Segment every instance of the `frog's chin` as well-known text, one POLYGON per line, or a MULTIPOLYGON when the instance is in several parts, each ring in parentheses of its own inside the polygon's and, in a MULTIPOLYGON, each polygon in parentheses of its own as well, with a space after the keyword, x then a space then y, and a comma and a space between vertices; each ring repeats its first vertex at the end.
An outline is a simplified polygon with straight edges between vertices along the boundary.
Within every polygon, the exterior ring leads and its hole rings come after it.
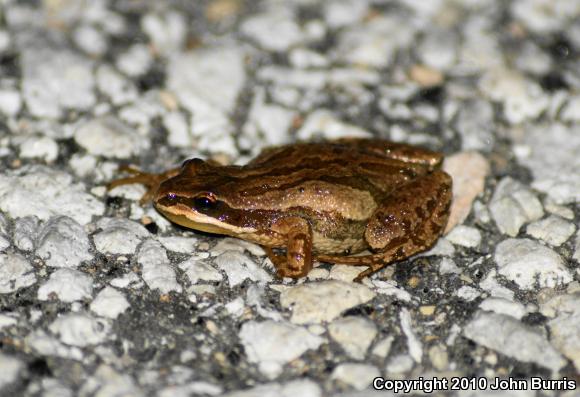
POLYGON ((172 210, 159 206, 156 208, 167 218, 171 221, 185 227, 192 229, 209 233, 236 236, 242 233, 252 232, 255 230, 246 230, 243 228, 227 225, 227 228, 219 225, 217 220, 213 218, 199 215, 196 216, 199 220, 192 219, 179 211, 175 211, 174 207, 171 208, 172 210))

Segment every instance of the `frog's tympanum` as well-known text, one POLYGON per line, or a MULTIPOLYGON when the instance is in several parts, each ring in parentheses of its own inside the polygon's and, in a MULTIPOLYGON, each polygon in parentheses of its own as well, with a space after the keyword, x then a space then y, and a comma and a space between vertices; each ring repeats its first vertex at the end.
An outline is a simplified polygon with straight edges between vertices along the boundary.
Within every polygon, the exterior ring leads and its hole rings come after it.
POLYGON ((449 213, 452 195, 452 178, 441 169, 442 155, 425 149, 378 140, 345 139, 337 141, 318 143, 301 143, 268 149, 245 166, 223 166, 197 159, 186 160, 180 168, 158 175, 132 171, 137 175, 112 182, 111 187, 132 183, 143 183, 151 187, 145 198, 152 198, 156 208, 171 221, 192 229, 236 237, 262 245, 276 267, 278 276, 296 278, 306 276, 312 268, 313 259, 332 263, 369 267, 354 279, 359 281, 393 262, 402 260, 432 246, 445 228, 449 213))

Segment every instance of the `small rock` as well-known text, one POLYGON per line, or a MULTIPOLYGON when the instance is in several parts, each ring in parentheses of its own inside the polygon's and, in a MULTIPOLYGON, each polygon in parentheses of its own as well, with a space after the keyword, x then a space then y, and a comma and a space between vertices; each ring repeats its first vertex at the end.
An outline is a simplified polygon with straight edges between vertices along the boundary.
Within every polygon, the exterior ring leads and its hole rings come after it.
POLYGON ((480 293, 476 288, 468 286, 461 286, 455 293, 456 296, 468 302, 470 302, 476 299, 481 295, 480 293))
POLYGON ((137 253, 137 262, 142 266, 142 278, 151 290, 158 289, 161 294, 166 294, 171 291, 182 292, 182 287, 178 284, 175 271, 171 265, 165 250, 160 243, 152 239, 147 239, 141 246, 137 253))
POLYGON ((443 74, 439 71, 430 67, 424 65, 420 65, 416 64, 411 67, 409 71, 409 78, 421 86, 426 88, 433 87, 439 85, 443 82, 444 78, 443 74))
POLYGON ((580 295, 575 294, 571 295, 560 295, 551 299, 543 305, 541 309, 542 313, 551 314, 553 318, 547 323, 550 330, 550 339, 552 343, 561 353, 572 361, 577 371, 580 371, 580 337, 577 331, 580 326, 580 295))
POLYGON ((387 357, 391 349, 392 344, 394 340, 394 336, 391 335, 386 337, 381 340, 374 346, 372 350, 372 354, 377 356, 383 358, 387 357))
POLYGON ((299 140, 309 140, 318 137, 322 137, 330 140, 345 137, 371 137, 370 133, 359 127, 341 121, 329 111, 324 109, 318 109, 313 112, 307 117, 302 126, 298 131, 296 135, 299 140))
POLYGON ((530 155, 519 160, 523 165, 531 169, 534 179, 532 186, 548 195, 556 204, 578 203, 580 199, 580 158, 578 154, 580 150, 580 123, 573 123, 569 125, 553 122, 549 124, 536 123, 527 128, 524 136, 525 144, 531 148, 530 155))
POLYGON ((488 161, 480 154, 476 152, 462 152, 446 158, 443 165, 443 169, 452 176, 453 182, 453 199, 448 223, 444 233, 446 233, 465 220, 471 211, 471 207, 474 200, 484 189, 485 178, 488 174, 490 169, 488 161))
POLYGON ((52 273, 49 278, 38 290, 38 300, 50 300, 55 296, 60 300, 64 302, 72 302, 89 298, 92 296, 93 286, 93 280, 88 274, 74 269, 60 269, 52 273))
POLYGON ((339 62, 344 62, 362 67, 379 68, 386 67, 394 58, 394 54, 397 49, 401 47, 407 47, 413 39, 415 28, 404 22, 405 21, 395 15, 383 14, 367 21, 367 22, 343 31, 338 37, 338 44, 336 52, 336 56, 339 62))
POLYGON ((255 41, 263 48, 270 51, 275 51, 282 52, 287 51, 290 47, 298 44, 304 40, 303 34, 300 27, 295 20, 291 13, 282 8, 274 8, 275 11, 255 15, 245 20, 240 27, 241 32, 255 41), (275 30, 276 34, 272 34, 275 30))
POLYGON ((115 319, 130 306, 127 300, 123 294, 114 288, 110 287, 104 287, 97 295, 91 304, 90 309, 99 316, 115 319))
POLYGON ((492 217, 501 232, 513 237, 517 235, 521 226, 526 222, 536 220, 542 217, 544 213, 541 203, 535 195, 526 186, 510 177, 504 177, 498 184, 489 205, 492 217))
POLYGON ((11 117, 15 116, 19 113, 22 106, 22 98, 20 92, 16 90, 10 89, 0 89, 0 112, 6 116, 11 117))
POLYGON ((46 137, 29 136, 20 143, 20 158, 37 158, 45 161, 46 162, 53 162, 58 156, 58 145, 53 139, 46 137))
POLYGON ((490 102, 482 99, 477 99, 473 100, 469 100, 461 104, 457 114, 455 125, 462 139, 462 150, 478 150, 488 152, 492 150, 495 142, 494 117, 494 110, 490 102))
POLYGON ((449 363, 448 352, 444 345, 438 344, 429 348, 428 353, 429 358, 434 368, 439 371, 444 371, 448 369, 449 363))
POLYGON ((137 77, 145 74, 148 70, 153 60, 150 49, 144 44, 139 43, 131 46, 124 52, 119 55, 116 62, 116 65, 118 69, 127 75, 133 77, 137 77))
POLYGON ((44 356, 53 356, 80 361, 83 359, 83 354, 80 348, 73 346, 66 346, 54 337, 47 335, 45 331, 39 329, 32 332, 24 339, 27 346, 38 354, 44 356))
POLYGON ((291 322, 299 324, 329 322, 338 317, 344 311, 356 306, 367 302, 374 298, 376 294, 367 287, 361 284, 349 283, 338 281, 324 281, 320 282, 313 282, 285 289, 280 295, 280 302, 283 307, 292 311, 291 322))
POLYGON ((50 331, 59 336, 60 340, 67 345, 82 347, 90 345, 98 344, 106 340, 108 333, 110 329, 110 325, 104 320, 95 318, 87 314, 77 313, 70 313, 58 317, 49 327, 50 331))
POLYGON ((109 98, 113 104, 118 106, 132 102, 136 100, 138 96, 137 89, 133 83, 118 72, 108 64, 104 64, 99 66, 96 72, 97 86, 101 92, 109 98))
POLYGON ((74 31, 72 37, 76 45, 86 53, 92 56, 102 56, 107 50, 108 45, 106 36, 99 30, 92 26, 87 24, 84 24, 77 27, 74 31))
POLYGON ((20 360, 16 358, 6 354, 0 353, 0 391, 16 381, 20 373, 24 369, 24 364, 20 360))
POLYGON ((12 315, 2 314, 0 314, 0 330, 3 328, 10 327, 17 324, 18 322, 18 318, 12 315))
POLYGON ((411 316, 409 310, 403 308, 400 313, 401 328, 407 339, 407 345, 410 357, 417 363, 421 363, 422 359, 422 351, 423 347, 421 342, 415 333, 412 328, 412 321, 411 316))
POLYGON ((504 315, 508 315, 513 317, 519 320, 529 312, 521 303, 509 300, 502 298, 491 297, 482 301, 479 306, 480 309, 493 312, 504 315))
POLYGON ((169 251, 186 254, 190 254, 195 251, 196 246, 198 241, 197 238, 193 237, 169 236, 167 237, 159 237, 158 241, 169 251))
POLYGON ((56 215, 67 215, 82 225, 89 223, 94 215, 102 215, 104 211, 104 204, 85 191, 85 187, 81 184, 74 184, 71 175, 42 166, 29 166, 13 171, 4 172, 0 177, 0 209, 14 218, 18 218, 33 215, 42 220, 46 220, 56 215))
POLYGON ((33 45, 22 46, 19 58, 22 66, 23 79, 22 84, 22 90, 27 109, 33 116, 57 119, 62 116, 65 109, 88 110, 95 105, 96 101, 94 86, 93 63, 87 59, 67 50, 57 50, 43 39, 36 39, 33 45))
POLYGON ((466 247, 473 248, 478 247, 481 242, 481 235, 478 229, 462 225, 457 225, 447 234, 446 239, 447 239, 454 244, 466 247))
POLYGON ((188 23, 185 17, 180 13, 173 11, 169 11, 161 14, 156 12, 147 14, 141 19, 141 25, 143 30, 149 37, 156 51, 166 55, 169 55, 182 49, 186 39, 188 27, 188 23))
POLYGON ((285 364, 301 356, 305 351, 318 348, 325 340, 318 336, 311 333, 304 328, 292 324, 268 320, 263 322, 250 321, 243 324, 240 331, 239 336, 250 362, 258 363, 261 372, 270 379, 274 379, 281 374, 285 364), (284 344, 279 342, 284 340, 284 344))
POLYGON ((374 323, 364 318, 350 316, 337 319, 328 325, 328 330, 329 334, 335 341, 339 343, 349 356, 357 360, 363 360, 369 347, 377 334, 377 328, 374 323))
POLYGON ((248 256, 244 254, 234 251, 226 251, 216 258, 215 262, 219 269, 225 272, 227 276, 228 282, 231 288, 238 285, 247 279, 253 280, 255 282, 265 283, 272 280, 272 276, 263 269, 248 256))
POLYGON ((494 257, 495 261, 498 265, 498 273, 515 282, 520 288, 529 290, 535 288, 536 284, 541 288, 553 288, 557 286, 568 284, 573 278, 560 256, 552 250, 534 241, 527 239, 508 239, 501 242, 496 248, 494 257))
POLYGON ((374 286, 377 293, 391 296, 401 301, 406 302, 412 302, 412 296, 409 292, 402 288, 397 287, 397 283, 393 280, 384 281, 376 279, 372 279, 372 283, 374 286))
POLYGON ((458 37, 451 29, 444 29, 436 25, 430 27, 430 31, 428 35, 424 35, 419 43, 416 53, 423 63, 438 70, 446 70, 453 66, 457 61, 458 37))
POLYGON ((463 332, 464 336, 479 344, 520 361, 532 363, 545 367, 555 372, 566 365, 566 361, 550 344, 543 335, 532 329, 525 326, 511 316, 479 311, 467 325, 463 332))
POLYGON ((576 236, 576 240, 574 246, 574 254, 573 254, 572 258, 578 262, 580 262, 580 231, 576 236))
POLYGON ((404 354, 400 354, 392 357, 388 362, 386 366, 386 370, 387 374, 404 374, 409 372, 413 368, 415 361, 408 355, 404 354))
POLYGON ((356 390, 363 390, 370 386, 374 378, 379 377, 381 372, 373 365, 353 363, 343 363, 335 367, 331 375, 331 379, 342 382, 356 390))
POLYGON ((497 280, 497 271, 493 268, 479 284, 480 288, 489 293, 493 297, 505 299, 509 301, 513 301, 514 297, 514 292, 507 288, 499 284, 497 280))
POLYGON ((276 105, 265 104, 265 91, 258 91, 254 98, 247 121, 243 129, 243 135, 239 138, 247 140, 243 146, 249 149, 257 149, 261 145, 265 144, 273 146, 288 143, 288 131, 292 126, 293 121, 296 116, 295 112, 276 105))
POLYGON ((223 397, 291 397, 295 396, 306 397, 322 397, 322 392, 320 388, 314 381, 307 379, 301 379, 288 382, 283 384, 277 383, 262 384, 246 390, 229 392, 223 395, 223 397))
POLYGON ((443 257, 441 260, 439 266, 439 272, 442 274, 460 274, 461 270, 455 263, 452 259, 443 257))
POLYGON ((330 28, 334 29, 354 24, 363 20, 363 19, 367 14, 369 10, 369 5, 367 1, 353 0, 347 0, 343 1, 323 2, 324 18, 330 28))
POLYGON ((512 124, 518 124, 526 120, 534 119, 540 115, 547 107, 549 102, 547 96, 536 82, 525 78, 520 72, 513 69, 506 69, 502 67, 489 68, 484 74, 479 83, 480 90, 492 100, 503 104, 503 109, 506 119, 512 124))
POLYGON ((220 282, 223 278, 223 276, 220 271, 219 271, 203 260, 198 258, 190 258, 177 265, 183 271, 184 271, 187 276, 192 284, 197 284, 200 280, 220 282))
MULTIPOLYGON (((210 143, 217 144, 218 138, 225 139, 233 129, 229 115, 233 111, 246 78, 244 63, 244 52, 238 47, 217 47, 185 52, 171 57, 167 69, 167 88, 175 93, 180 103, 193 114, 193 123, 192 130, 195 136, 212 138, 210 143), (216 137, 215 131, 221 131, 224 135, 216 137)), ((220 151, 212 148, 210 152, 214 153, 220 151)), ((213 146, 208 144, 207 148, 213 146)))
POLYGON ((97 222, 97 227, 103 229, 92 237, 98 251, 104 254, 122 254, 126 255, 134 253, 141 240, 149 236, 149 232, 142 225, 130 220, 122 218, 102 218, 97 222))
MULTIPOLYGON (((83 386, 83 389, 87 389, 94 393, 92 394, 99 397, 110 396, 132 396, 141 397, 146 395, 146 393, 136 385, 136 382, 130 374, 127 374, 117 370, 112 367, 105 364, 101 364, 92 375, 88 377, 83 386)), ((142 379, 146 382, 148 379, 142 379)))
POLYGON ((31 216, 27 216, 17 219, 14 224, 14 228, 13 239, 16 247, 21 250, 26 251, 31 251, 34 249, 35 243, 40 225, 39 219, 36 216, 32 215, 31 216))
POLYGON ((27 287, 36 283, 36 278, 33 268, 26 258, 18 254, 9 253, 7 254, 0 254, 0 293, 11 293, 23 288, 27 287))
POLYGON ((567 241, 576 230, 576 226, 572 223, 558 216, 551 215, 544 219, 535 222, 528 225, 526 229, 526 233, 538 239, 540 239, 553 246, 559 246, 567 241))
POLYGON ((36 254, 43 259, 48 266, 55 267, 78 267, 84 261, 91 260, 93 256, 89 253, 90 246, 88 236, 81 225, 77 223, 74 219, 64 216, 58 216, 50 219, 39 232, 36 254))
POLYGON ((148 141, 146 137, 142 136, 115 117, 111 116, 107 116, 88 121, 80 125, 76 130, 74 136, 76 143, 85 149, 89 153, 95 155, 103 156, 107 158, 120 158, 125 159, 137 154, 146 148, 148 141))
POLYGON ((168 138, 168 144, 175 147, 188 148, 192 146, 193 139, 188 122, 184 114, 180 112, 175 111, 173 112, 169 112, 163 116, 163 123, 166 129, 169 133, 168 138))

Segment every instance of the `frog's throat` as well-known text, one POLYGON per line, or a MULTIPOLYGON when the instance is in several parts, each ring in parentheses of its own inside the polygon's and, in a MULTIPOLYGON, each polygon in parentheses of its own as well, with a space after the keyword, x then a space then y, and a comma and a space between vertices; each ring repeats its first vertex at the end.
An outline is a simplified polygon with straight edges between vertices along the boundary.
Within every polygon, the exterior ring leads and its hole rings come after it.
POLYGON ((192 229, 209 233, 236 236, 246 233, 254 233, 256 230, 252 228, 246 228, 238 227, 221 222, 214 218, 195 213, 188 209, 186 210, 182 209, 177 206, 166 207, 158 204, 155 208, 171 221, 185 227, 192 229), (194 215, 196 219, 192 219, 194 215))

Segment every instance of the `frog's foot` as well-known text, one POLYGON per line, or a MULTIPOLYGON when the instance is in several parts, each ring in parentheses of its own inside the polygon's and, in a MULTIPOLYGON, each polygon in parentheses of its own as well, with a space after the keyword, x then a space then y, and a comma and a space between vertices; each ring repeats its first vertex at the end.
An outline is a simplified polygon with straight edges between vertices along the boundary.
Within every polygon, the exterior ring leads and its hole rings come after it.
POLYGON ((283 255, 275 253, 271 248, 267 247, 263 247, 263 248, 267 255, 274 265, 276 269, 276 277, 280 279, 285 278, 291 278, 295 279, 307 276, 310 268, 308 266, 300 265, 296 266, 292 261, 288 261, 287 255, 283 255))
POLYGON ((146 186, 147 190, 141 198, 139 203, 143 205, 152 200, 160 185, 163 181, 176 175, 179 171, 179 169, 174 169, 160 174, 156 174, 143 172, 132 166, 121 166, 118 171, 134 174, 131 176, 117 179, 111 182, 107 186, 107 190, 110 190, 119 186, 130 184, 142 184, 146 186))

